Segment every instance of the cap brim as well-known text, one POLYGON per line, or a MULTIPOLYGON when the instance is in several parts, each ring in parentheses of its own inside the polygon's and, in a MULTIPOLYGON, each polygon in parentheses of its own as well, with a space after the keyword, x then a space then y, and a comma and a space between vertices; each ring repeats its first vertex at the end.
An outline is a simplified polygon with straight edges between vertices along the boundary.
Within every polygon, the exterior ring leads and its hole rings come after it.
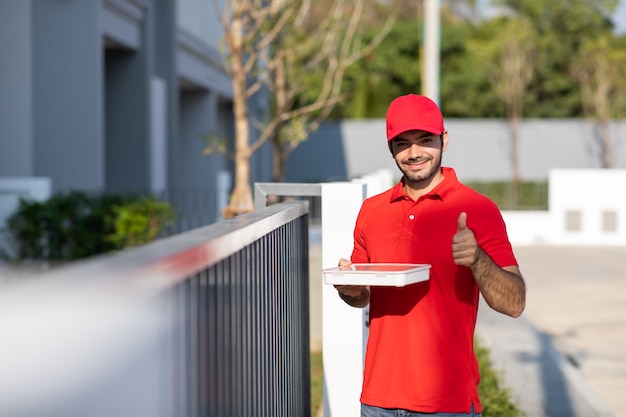
POLYGON ((429 125, 421 124, 409 124, 404 126, 393 131, 388 137, 388 141, 390 141, 398 136, 403 133, 409 131, 413 131, 417 130, 424 131, 438 135, 440 135, 444 132, 440 130, 429 125))

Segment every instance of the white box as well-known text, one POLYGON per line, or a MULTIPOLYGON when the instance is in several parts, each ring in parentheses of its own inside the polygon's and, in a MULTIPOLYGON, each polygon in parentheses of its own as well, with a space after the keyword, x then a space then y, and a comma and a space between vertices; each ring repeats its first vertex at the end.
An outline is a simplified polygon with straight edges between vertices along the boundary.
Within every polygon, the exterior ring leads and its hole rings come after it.
POLYGON ((368 264, 353 264, 347 268, 334 267, 322 270, 325 284, 388 286, 402 287, 411 284, 428 280, 431 265, 427 264, 374 263, 368 264))

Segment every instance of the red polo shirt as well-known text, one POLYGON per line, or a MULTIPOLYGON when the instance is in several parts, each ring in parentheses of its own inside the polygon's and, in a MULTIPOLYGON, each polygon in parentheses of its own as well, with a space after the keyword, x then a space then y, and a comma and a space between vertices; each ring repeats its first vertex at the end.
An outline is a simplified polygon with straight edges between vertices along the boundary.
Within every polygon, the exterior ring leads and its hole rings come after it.
POLYGON ((414 201, 404 193, 402 182, 385 192, 364 201, 357 219, 354 234, 354 248, 351 258, 352 263, 419 263, 432 265, 428 281, 400 288, 372 286, 369 313, 370 323, 361 400, 364 404, 386 408, 398 408, 422 412, 469 412, 472 402, 477 413, 482 410, 477 390, 480 376, 473 348, 473 339, 478 307, 479 291, 470 269, 454 263, 451 250, 452 238, 457 230, 457 219, 461 212, 467 212, 467 225, 474 233, 481 248, 501 267, 517 265, 499 209, 493 202, 459 182, 453 169, 443 167, 442 171, 445 178, 434 190, 414 201))

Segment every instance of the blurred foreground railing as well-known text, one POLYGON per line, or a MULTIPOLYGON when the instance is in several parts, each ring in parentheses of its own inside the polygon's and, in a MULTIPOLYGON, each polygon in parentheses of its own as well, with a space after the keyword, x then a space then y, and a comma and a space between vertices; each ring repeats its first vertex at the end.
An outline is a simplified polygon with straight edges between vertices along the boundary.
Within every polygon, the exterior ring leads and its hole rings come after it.
POLYGON ((310 414, 309 314, 308 281, 308 209, 305 202, 276 204, 235 218, 164 239, 143 247, 76 263, 36 275, 20 272, 0 281, 0 353, 0 415, 20 417, 137 416, 305 416, 310 414))

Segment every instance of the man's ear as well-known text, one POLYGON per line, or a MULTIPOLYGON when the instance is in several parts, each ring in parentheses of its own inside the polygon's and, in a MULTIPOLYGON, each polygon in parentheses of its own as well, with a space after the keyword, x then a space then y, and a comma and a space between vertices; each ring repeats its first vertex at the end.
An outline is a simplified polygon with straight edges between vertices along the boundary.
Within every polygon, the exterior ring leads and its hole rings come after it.
POLYGON ((448 142, 448 132, 447 130, 443 132, 442 137, 442 152, 444 152, 447 150, 448 142))

